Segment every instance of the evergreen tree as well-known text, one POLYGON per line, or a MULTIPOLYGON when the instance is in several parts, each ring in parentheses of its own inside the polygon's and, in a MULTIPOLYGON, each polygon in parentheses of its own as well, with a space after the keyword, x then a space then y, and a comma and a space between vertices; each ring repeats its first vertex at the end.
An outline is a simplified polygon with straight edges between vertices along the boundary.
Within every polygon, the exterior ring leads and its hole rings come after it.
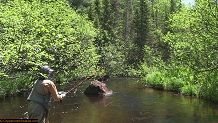
POLYGON ((124 45, 124 53, 126 57, 127 61, 126 62, 128 65, 131 64, 132 58, 134 55, 132 53, 134 47, 133 46, 134 29, 133 26, 134 28, 134 22, 133 24, 134 16, 134 10, 133 12, 134 3, 133 5, 134 1, 132 0, 126 0, 124 6, 125 4, 124 8, 123 25, 123 38, 122 38, 124 42, 123 41, 124 45))
POLYGON ((145 45, 148 41, 149 37, 149 17, 150 13, 149 15, 148 3, 146 1, 142 0, 140 0, 136 9, 135 14, 134 25, 135 23, 134 28, 136 35, 134 42, 135 42, 137 48, 136 51, 137 54, 135 54, 136 57, 134 61, 135 63, 139 63, 143 61, 144 56, 143 53, 143 49, 145 45))

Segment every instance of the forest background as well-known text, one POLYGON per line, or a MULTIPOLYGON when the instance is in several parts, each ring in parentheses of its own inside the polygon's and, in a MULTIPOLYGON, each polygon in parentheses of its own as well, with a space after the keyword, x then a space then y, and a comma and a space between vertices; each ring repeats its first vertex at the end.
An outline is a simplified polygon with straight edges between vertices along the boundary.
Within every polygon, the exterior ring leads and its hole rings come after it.
POLYGON ((37 78, 38 70, 41 66, 47 64, 56 70, 56 76, 55 81, 62 83, 73 80, 82 78, 93 75, 98 76, 108 75, 113 76, 122 76, 139 77, 143 80, 137 83, 141 87, 148 86, 156 89, 174 92, 197 97, 214 102, 218 102, 218 65, 217 61, 218 57, 218 0, 195 0, 195 5, 185 5, 179 0, 0 0, 0 83, 0 96, 3 98, 9 95, 13 95, 24 89, 32 88, 33 81, 37 78))

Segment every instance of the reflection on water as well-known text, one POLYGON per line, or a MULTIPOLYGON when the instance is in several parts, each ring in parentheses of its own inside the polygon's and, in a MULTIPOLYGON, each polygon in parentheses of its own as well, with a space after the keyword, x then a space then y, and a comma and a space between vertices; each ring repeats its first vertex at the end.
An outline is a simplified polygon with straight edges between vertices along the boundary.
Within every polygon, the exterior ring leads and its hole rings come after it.
MULTIPOLYGON (((176 123, 217 123, 218 119, 218 105, 213 104, 189 97, 186 97, 167 92, 156 91, 152 89, 138 89, 134 83, 138 79, 122 78, 115 78, 111 79, 106 83, 108 88, 113 90, 114 94, 110 96, 104 97, 85 96, 83 92, 89 83, 84 83, 84 85, 78 89, 77 94, 71 93, 65 98, 61 104, 55 102, 50 114, 50 123, 176 123)), ((24 95, 21 97, 8 98, 0 102, 0 118, 26 118, 27 104, 28 103, 26 100, 27 95, 24 95)))

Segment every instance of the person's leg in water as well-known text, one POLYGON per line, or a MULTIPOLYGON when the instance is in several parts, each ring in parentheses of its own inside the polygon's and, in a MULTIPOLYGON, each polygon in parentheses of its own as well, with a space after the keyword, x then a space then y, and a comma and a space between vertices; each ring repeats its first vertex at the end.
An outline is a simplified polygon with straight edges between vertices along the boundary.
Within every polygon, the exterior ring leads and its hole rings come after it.
POLYGON ((38 123, 45 123, 45 118, 44 107, 39 104, 32 101, 30 101, 28 107, 28 115, 29 119, 37 119, 38 121, 38 123))

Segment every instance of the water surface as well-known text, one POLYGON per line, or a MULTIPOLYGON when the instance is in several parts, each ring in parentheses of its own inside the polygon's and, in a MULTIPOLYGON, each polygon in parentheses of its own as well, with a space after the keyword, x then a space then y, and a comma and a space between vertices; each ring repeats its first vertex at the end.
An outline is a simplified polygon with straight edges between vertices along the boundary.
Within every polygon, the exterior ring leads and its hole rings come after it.
MULTIPOLYGON (((218 123, 218 105, 190 97, 186 97, 168 92, 157 91, 149 88, 143 89, 138 88, 134 83, 139 80, 131 78, 113 78, 106 82, 108 88, 113 90, 114 94, 110 96, 104 97, 93 97, 84 95, 83 93, 89 82, 84 83, 78 90, 75 94, 73 93, 69 93, 62 103, 53 103, 53 107, 50 113, 50 123, 218 123)), ((22 119, 27 117, 27 107, 28 103, 26 99, 28 95, 22 95, 24 96, 8 98, 4 100, 0 101, 0 118, 11 118, 22 119)))

